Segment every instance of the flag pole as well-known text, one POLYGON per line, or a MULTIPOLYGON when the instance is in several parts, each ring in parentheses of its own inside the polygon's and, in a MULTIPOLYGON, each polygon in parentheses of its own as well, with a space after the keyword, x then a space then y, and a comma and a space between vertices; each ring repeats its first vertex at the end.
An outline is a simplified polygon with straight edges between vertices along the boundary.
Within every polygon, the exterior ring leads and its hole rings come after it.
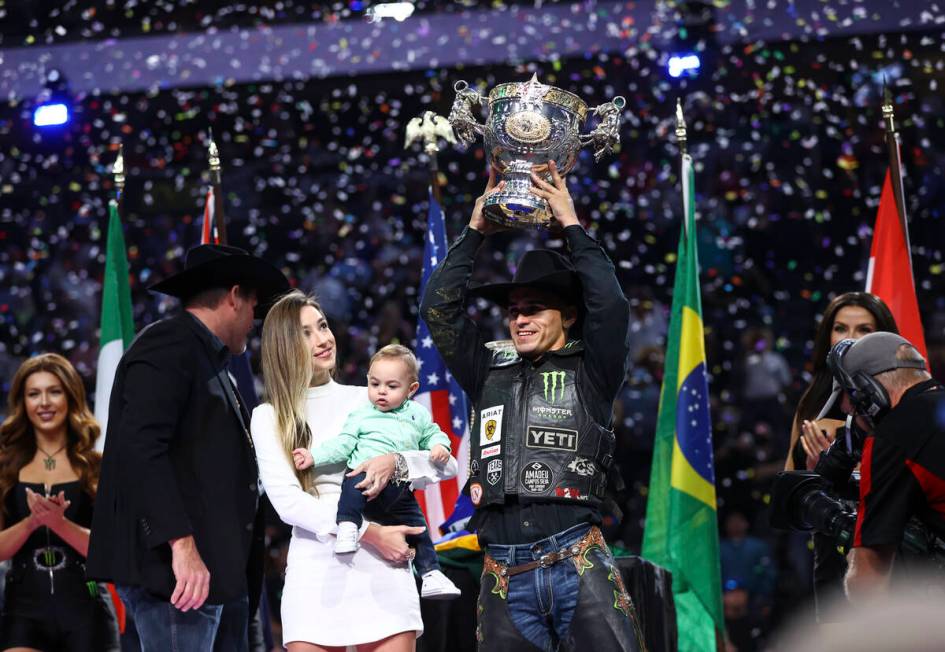
MULTIPOLYGON (((911 246, 909 238, 908 222, 904 197, 904 188, 901 163, 899 134, 896 129, 892 94, 884 78, 882 111, 886 133, 885 137, 889 156, 890 174, 894 196, 906 244, 907 251, 911 252, 911 246)), ((910 270, 911 268, 911 255, 910 257, 910 270)))
POLYGON ((113 165, 112 172, 114 178, 116 189, 116 200, 118 204, 119 216, 123 213, 124 188, 126 179, 124 171, 123 148, 123 144, 120 143, 118 155, 113 165))
POLYGON ((224 214, 222 187, 221 163, 218 148, 214 140, 211 127, 209 131, 208 156, 211 185, 213 191, 214 201, 214 212, 213 221, 217 231, 217 238, 220 244, 227 244, 226 226, 224 214))
POLYGON ((438 154, 439 150, 435 134, 428 133, 424 135, 424 150, 428 157, 428 165, 430 177, 430 184, 432 196, 437 203, 442 207, 442 198, 439 180, 438 154))
POLYGON ((691 201, 692 198, 688 197, 688 179, 685 173, 686 169, 686 160, 688 156, 687 147, 687 130, 680 98, 677 98, 676 107, 676 126, 675 133, 680 151, 680 174, 681 184, 683 188, 683 196, 684 204, 683 208, 684 228, 684 234, 687 239, 689 235, 688 228, 688 210, 687 199, 691 201))

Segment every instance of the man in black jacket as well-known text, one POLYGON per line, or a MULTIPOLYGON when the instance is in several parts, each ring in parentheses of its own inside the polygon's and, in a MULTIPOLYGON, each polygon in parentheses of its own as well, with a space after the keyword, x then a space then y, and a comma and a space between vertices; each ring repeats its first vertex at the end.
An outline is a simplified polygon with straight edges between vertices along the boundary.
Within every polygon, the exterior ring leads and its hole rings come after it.
POLYGON ((106 442, 91 534, 87 567, 89 578, 112 581, 133 616, 144 652, 174 650, 247 650, 247 616, 256 605, 261 584, 263 545, 256 461, 248 429, 249 416, 226 369, 231 355, 243 353, 255 316, 289 286, 283 274, 272 265, 235 247, 202 245, 188 252, 184 270, 149 289, 181 298, 185 309, 181 315, 154 323, 142 331, 122 357, 111 394, 106 442))
POLYGON ((606 252, 580 227, 565 183, 552 165, 552 184, 532 174, 533 193, 547 200, 570 248, 569 258, 548 250, 529 251, 521 260, 512 282, 468 289, 476 251, 495 226, 483 219, 482 206, 487 195, 502 190, 491 175, 485 194, 477 200, 469 225, 430 277, 420 310, 434 342, 452 372, 475 405, 471 427, 470 475, 465 488, 477 510, 470 524, 486 551, 477 632, 480 650, 640 650, 643 646, 635 611, 599 529, 607 472, 613 461, 612 404, 623 381, 629 347, 629 308, 606 252), (466 298, 473 295, 489 298, 507 309, 513 349, 486 349, 485 339, 465 312, 466 298))

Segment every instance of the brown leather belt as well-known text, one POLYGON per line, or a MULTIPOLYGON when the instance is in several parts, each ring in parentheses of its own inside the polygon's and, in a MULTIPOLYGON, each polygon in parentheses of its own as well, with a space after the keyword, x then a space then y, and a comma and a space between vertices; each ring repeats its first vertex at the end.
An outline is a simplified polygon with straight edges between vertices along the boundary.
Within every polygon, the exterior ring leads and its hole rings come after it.
POLYGON ((569 546, 553 552, 542 555, 539 559, 519 565, 506 567, 500 565, 502 575, 509 577, 539 568, 547 568, 559 562, 582 554, 593 545, 606 546, 600 531, 595 525, 577 542, 569 546))

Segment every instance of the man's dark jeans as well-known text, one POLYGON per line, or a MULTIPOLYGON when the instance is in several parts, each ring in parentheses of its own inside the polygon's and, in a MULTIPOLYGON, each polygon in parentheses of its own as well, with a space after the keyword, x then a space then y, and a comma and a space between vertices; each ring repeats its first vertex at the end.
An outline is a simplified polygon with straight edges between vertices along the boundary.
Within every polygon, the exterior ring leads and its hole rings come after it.
POLYGON ((199 608, 183 612, 173 606, 167 599, 154 595, 142 587, 118 585, 117 590, 122 601, 132 615, 141 643, 141 652, 248 652, 248 596, 223 604, 205 604, 199 608))
MULTIPOLYGON (((390 482, 374 500, 368 501, 360 490, 354 486, 364 480, 365 474, 361 473, 355 476, 344 478, 337 513, 337 522, 354 522, 359 528, 363 521, 362 515, 366 515, 370 520, 383 525, 392 525, 427 526, 423 513, 407 483, 401 484, 390 482)), ((440 568, 429 532, 425 530, 422 534, 406 536, 407 542, 415 548, 416 552, 414 567, 420 575, 440 568)))

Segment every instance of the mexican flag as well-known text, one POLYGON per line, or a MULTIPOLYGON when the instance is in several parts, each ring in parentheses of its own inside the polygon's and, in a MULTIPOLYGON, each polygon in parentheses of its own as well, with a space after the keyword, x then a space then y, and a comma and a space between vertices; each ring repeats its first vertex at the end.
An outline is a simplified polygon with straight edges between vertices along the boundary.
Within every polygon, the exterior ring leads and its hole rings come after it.
POLYGON ((96 377, 95 406, 95 415, 101 426, 101 436, 96 443, 96 449, 103 450, 107 425, 110 394, 119 360, 134 336, 134 327, 125 242, 117 202, 113 199, 109 204, 109 220, 107 237, 105 270, 102 286, 102 302, 100 326, 100 347, 96 377))

